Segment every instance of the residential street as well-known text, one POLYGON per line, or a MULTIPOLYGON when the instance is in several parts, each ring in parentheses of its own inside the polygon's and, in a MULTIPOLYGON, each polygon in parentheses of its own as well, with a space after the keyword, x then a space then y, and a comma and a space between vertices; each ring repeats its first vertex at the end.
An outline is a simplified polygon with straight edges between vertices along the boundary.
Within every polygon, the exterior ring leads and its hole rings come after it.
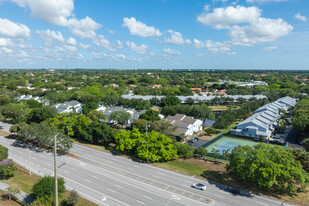
MULTIPOLYGON (((195 178, 148 165, 132 161, 132 160, 76 144, 74 146, 70 152, 80 157, 79 159, 72 158, 67 156, 58 156, 58 174, 65 179, 67 189, 76 189, 80 195, 100 205, 151 205, 155 206, 160 205, 239 205, 247 206, 248 205, 281 205, 280 201, 275 200, 264 197, 260 197, 245 195, 234 195, 224 191, 224 187, 213 185, 195 178), (202 191, 192 188, 191 185, 198 182, 204 183, 207 187, 206 191, 202 191)), ((53 174, 53 154, 49 152, 39 152, 25 148, 11 146, 15 140, 0 137, 0 144, 9 148, 9 157, 13 159, 17 163, 29 169, 29 152, 31 155, 31 162, 32 172, 42 176, 53 174)))

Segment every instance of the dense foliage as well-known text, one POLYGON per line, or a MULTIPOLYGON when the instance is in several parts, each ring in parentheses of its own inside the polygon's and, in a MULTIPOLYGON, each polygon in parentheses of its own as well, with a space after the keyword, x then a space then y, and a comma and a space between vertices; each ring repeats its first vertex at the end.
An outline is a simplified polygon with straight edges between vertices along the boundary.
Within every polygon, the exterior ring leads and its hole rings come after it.
POLYGON ((303 99, 297 103, 296 108, 293 112, 293 116, 292 121, 294 127, 300 131, 304 133, 309 134, 309 99, 303 99))
POLYGON ((273 189, 280 191, 291 193, 295 193, 300 189, 305 189, 305 183, 309 181, 308 174, 304 171, 300 162, 295 159, 292 153, 285 150, 282 147, 269 145, 262 143, 252 147, 248 146, 237 146, 232 151, 229 158, 230 161, 227 167, 228 172, 244 181, 249 182, 261 188, 273 189))
POLYGON ((13 176, 14 176, 14 174, 17 168, 16 167, 12 159, 5 159, 0 162, 0 179, 7 179, 13 176))
MULTIPOLYGON (((38 198, 42 198, 47 199, 51 197, 55 197, 55 178, 52 176, 45 176, 38 182, 33 186, 33 192, 35 197, 38 198)), ((61 195, 65 190, 65 182, 63 178, 59 178, 57 179, 58 187, 58 195, 61 196, 61 195)))
POLYGON ((8 148, 2 145, 0 145, 0 161, 1 161, 8 158, 8 148))
POLYGON ((135 128, 131 131, 127 131, 123 130, 115 135, 116 150, 129 154, 136 155, 138 158, 152 162, 162 161, 166 161, 178 156, 177 155, 176 147, 172 144, 172 140, 166 136, 158 133, 154 131, 148 132, 145 134, 140 133, 138 129, 135 128), (148 155, 147 152, 147 145, 148 147, 148 155))

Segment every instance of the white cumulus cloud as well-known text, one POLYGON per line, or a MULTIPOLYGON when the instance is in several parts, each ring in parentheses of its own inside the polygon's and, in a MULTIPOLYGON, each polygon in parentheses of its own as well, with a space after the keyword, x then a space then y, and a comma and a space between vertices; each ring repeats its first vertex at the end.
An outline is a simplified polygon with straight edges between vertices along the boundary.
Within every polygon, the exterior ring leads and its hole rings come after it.
MULTIPOLYGON (((276 19, 265 18, 261 17, 261 11, 258 7, 231 6, 224 8, 215 8, 212 12, 206 11, 202 14, 197 17, 198 21, 206 25, 214 26, 217 29, 225 29, 229 30, 228 35, 230 38, 230 44, 233 45, 251 46, 255 44, 274 41, 278 38, 287 35, 292 31, 293 27, 289 24, 280 18, 276 19)), ((198 41, 194 41, 194 48, 204 47, 198 41)), ((227 51, 229 48, 221 48, 227 51)))
POLYGON ((295 18, 304 22, 308 21, 307 20, 307 17, 300 14, 301 13, 296 13, 298 14, 295 14, 294 18, 295 16, 295 18))
POLYGON ((281 19, 281 18, 278 19, 260 18, 258 20, 250 23, 249 25, 243 26, 234 25, 231 29, 229 33, 229 35, 234 45, 239 45, 250 46, 254 44, 274 41, 278 38, 284 36, 285 36, 292 31, 293 27, 286 22, 281 19))
POLYGON ((226 53, 230 51, 231 44, 228 42, 214 42, 211 40, 199 41, 201 40, 194 39, 193 42, 193 47, 197 49, 201 49, 204 48, 211 52, 212 53, 226 53))
POLYGON ((20 38, 29 39, 30 37, 30 30, 26 25, 15 23, 7 19, 4 19, 0 18, 0 35, 2 35, 14 38, 20 38))
POLYGON ((254 7, 248 7, 238 6, 234 7, 231 6, 224 8, 215 8, 212 13, 207 12, 203 13, 197 17, 197 20, 201 23, 205 25, 211 25, 219 29, 220 28, 225 28, 229 25, 232 24, 236 24, 254 21, 255 20, 260 16, 261 12, 260 8, 254 7))
POLYGON ((189 39, 185 39, 183 38, 181 33, 180 32, 176 32, 172 30, 168 30, 168 34, 169 32, 171 36, 170 38, 165 38, 164 41, 166 43, 180 45, 191 44, 191 41, 189 39))
POLYGON ((137 35, 143 37, 157 36, 161 36, 162 34, 159 30, 152 26, 147 26, 146 24, 136 20, 134 17, 128 18, 124 17, 126 18, 123 18, 123 26, 128 28, 131 34, 133 35, 137 35))
POLYGON ((147 50, 148 48, 149 47, 143 44, 139 45, 139 47, 136 43, 128 41, 127 40, 126 44, 131 50, 137 54, 147 54, 148 52, 147 50))
POLYGON ((10 0, 13 2, 18 4, 19 6, 24 8, 29 7, 31 10, 31 14, 33 17, 41 19, 49 23, 54 25, 67 26, 68 24, 67 18, 71 16, 74 9, 74 1, 72 0, 18 0, 10 0))
POLYGON ((264 47, 263 50, 268 51, 273 51, 277 49, 277 46, 271 46, 269 47, 264 47))
POLYGON ((163 52, 167 54, 176 55, 178 56, 181 55, 181 52, 176 50, 173 50, 169 48, 165 49, 163 49, 163 52))

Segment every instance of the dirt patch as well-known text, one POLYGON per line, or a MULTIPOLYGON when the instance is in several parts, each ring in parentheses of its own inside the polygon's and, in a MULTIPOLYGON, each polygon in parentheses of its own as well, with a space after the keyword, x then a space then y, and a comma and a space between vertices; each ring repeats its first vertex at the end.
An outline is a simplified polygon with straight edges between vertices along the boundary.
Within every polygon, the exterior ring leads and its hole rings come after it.
POLYGON ((11 133, 1 130, 0 131, 0 136, 4 136, 3 137, 11 135, 11 133))
POLYGON ((68 153, 65 155, 73 158, 79 159, 80 157, 76 155, 71 153, 68 153))

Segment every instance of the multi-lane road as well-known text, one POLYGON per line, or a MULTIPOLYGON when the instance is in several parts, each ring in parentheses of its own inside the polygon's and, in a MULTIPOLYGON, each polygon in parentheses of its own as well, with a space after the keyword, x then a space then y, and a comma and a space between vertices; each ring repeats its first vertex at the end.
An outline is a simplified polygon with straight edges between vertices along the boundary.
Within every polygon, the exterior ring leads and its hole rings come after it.
MULTIPOLYGON (((212 184, 202 180, 149 165, 133 161, 133 160, 111 154, 80 145, 75 144, 70 152, 79 157, 79 159, 66 156, 58 156, 58 174, 65 179, 67 188, 76 190, 82 196, 99 205, 108 205, 112 206, 117 205, 131 206, 148 205, 154 206, 167 205, 189 205, 193 206, 208 205, 214 205, 223 206, 227 205, 248 206, 260 206, 281 205, 282 202, 272 199, 260 196, 246 194, 234 195, 225 191, 225 187, 220 185, 212 184), (191 188, 191 184, 201 182, 207 186, 207 190, 203 191, 191 188)), ((30 157, 32 172, 42 176, 47 175, 53 175, 53 154, 50 152, 38 152, 32 149, 13 146, 14 140, 0 137, 0 144, 9 148, 9 157, 19 164, 28 169, 30 165, 29 158, 30 157)))

